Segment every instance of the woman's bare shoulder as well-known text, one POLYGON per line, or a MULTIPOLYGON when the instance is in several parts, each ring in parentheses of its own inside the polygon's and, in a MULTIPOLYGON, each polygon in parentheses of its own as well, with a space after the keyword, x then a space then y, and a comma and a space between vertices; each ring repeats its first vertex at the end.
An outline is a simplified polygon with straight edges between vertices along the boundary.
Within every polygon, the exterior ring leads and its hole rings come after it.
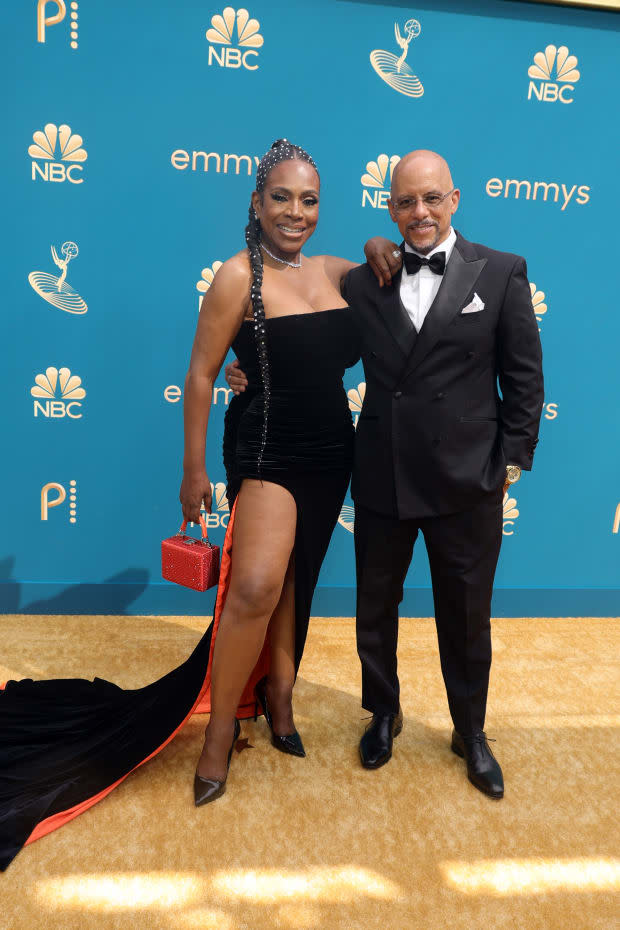
POLYGON ((340 257, 329 255, 321 255, 312 257, 314 261, 321 265, 324 272, 330 279, 334 285, 340 289, 341 283, 348 273, 359 264, 340 257))

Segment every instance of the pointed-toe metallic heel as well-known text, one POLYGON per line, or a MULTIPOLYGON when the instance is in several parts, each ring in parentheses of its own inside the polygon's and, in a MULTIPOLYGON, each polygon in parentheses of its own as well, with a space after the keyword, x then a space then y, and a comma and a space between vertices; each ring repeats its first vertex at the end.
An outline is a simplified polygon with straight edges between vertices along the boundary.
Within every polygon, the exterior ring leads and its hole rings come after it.
POLYGON ((257 716, 258 704, 262 707, 263 712, 268 725, 271 731, 271 742, 274 747, 283 752, 299 757, 305 757, 306 753, 300 736, 296 729, 292 734, 283 735, 279 735, 274 732, 272 717, 269 708, 265 689, 267 677, 266 676, 256 683, 255 690, 256 703, 255 712, 255 720, 257 716))
MULTIPOLYGON (((220 780, 205 778, 196 773, 194 780, 194 798, 196 807, 200 806, 215 800, 225 794, 227 778, 220 780)), ((229 751, 227 763, 227 774, 229 768, 234 747, 240 734, 240 722, 235 718, 234 733, 233 740, 229 751)))

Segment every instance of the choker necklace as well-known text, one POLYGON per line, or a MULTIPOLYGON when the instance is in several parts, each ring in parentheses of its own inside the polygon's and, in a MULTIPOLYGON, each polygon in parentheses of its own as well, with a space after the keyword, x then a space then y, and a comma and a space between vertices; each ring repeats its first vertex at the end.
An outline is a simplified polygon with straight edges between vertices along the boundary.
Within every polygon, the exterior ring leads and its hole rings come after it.
POLYGON ((274 260, 289 267, 294 268, 300 268, 302 263, 301 262, 301 253, 300 256, 300 261, 297 263, 287 261, 276 256, 271 252, 267 248, 261 240, 260 244, 262 249, 274 260))

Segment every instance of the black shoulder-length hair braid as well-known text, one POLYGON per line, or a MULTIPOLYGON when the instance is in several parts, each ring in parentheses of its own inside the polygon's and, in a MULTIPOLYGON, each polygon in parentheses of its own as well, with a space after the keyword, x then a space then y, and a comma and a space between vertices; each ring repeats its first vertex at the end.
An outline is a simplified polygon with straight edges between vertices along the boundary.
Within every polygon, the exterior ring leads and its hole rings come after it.
MULTIPOLYGON (((261 239, 261 225, 253 206, 250 202, 248 224, 245 230, 245 235, 252 274, 251 297, 254 325, 254 330, 261 376, 264 392, 262 433, 257 465, 259 477, 267 438, 269 404, 271 389, 264 306, 262 301, 263 259, 260 245, 261 239)), ((285 139, 277 139, 260 161, 256 174, 256 191, 262 195, 268 175, 276 165, 287 160, 298 159, 308 162, 318 172, 315 162, 309 154, 300 147, 289 142, 285 139)))

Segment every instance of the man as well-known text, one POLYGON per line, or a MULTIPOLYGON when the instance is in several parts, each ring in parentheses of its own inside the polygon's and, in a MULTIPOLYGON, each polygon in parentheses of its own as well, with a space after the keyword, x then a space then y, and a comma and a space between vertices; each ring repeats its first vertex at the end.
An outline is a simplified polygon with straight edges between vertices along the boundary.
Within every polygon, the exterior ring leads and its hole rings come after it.
MULTIPOLYGON (((352 493, 356 506, 355 541, 357 575, 357 644, 362 667, 362 705, 374 715, 359 745, 364 767, 375 770, 391 759, 393 740, 402 729, 397 662, 398 607, 418 532, 424 535, 430 563, 441 666, 453 723, 452 750, 466 760, 469 781, 493 799, 504 796, 503 772, 488 746, 484 726, 491 656, 490 611, 493 581, 502 538, 502 500, 505 487, 531 468, 543 401, 540 341, 523 258, 468 242, 450 226, 460 198, 445 160, 434 152, 417 151, 405 156, 394 169, 389 210, 405 241, 395 252, 392 268, 368 246, 369 263, 349 272, 343 292, 361 321, 366 393, 357 428, 352 493)), ((236 390, 246 382, 228 365, 229 384, 236 390)))
MULTIPOLYGON (((352 492, 356 507, 355 536, 357 575, 357 642, 362 668, 363 706, 374 715, 359 747, 363 766, 377 769, 391 758, 393 739, 402 728, 396 658, 398 606, 418 531, 424 535, 431 571, 441 666, 453 722, 452 749, 466 760, 470 782, 493 798, 503 797, 503 774, 487 743, 484 726, 491 655, 490 612, 493 581, 502 538, 502 500, 505 487, 531 468, 543 402, 540 340, 523 258, 468 242, 450 226, 460 198, 445 160, 434 152, 415 151, 401 159, 393 174, 389 212, 404 239, 404 268, 382 289, 368 263, 353 270, 347 276, 345 296, 361 318, 366 394, 357 429, 352 492)), ((386 265, 377 269, 390 279, 386 265)))

